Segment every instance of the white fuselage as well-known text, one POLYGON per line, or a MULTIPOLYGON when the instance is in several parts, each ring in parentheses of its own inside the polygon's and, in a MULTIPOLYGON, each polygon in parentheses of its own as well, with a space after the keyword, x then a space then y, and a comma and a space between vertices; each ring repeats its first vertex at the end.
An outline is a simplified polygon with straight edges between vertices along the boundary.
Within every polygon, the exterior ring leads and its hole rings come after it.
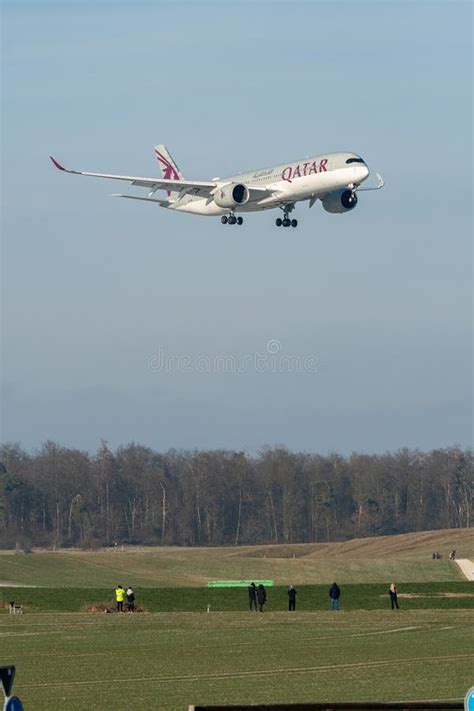
MULTIPOLYGON (((242 184, 248 187, 268 188, 268 195, 263 191, 244 204, 235 206, 233 212, 251 212, 269 209, 299 201, 322 199, 330 193, 360 184, 370 175, 368 167, 357 154, 340 152, 315 156, 290 163, 286 163, 221 179, 215 179, 219 186, 225 186, 231 184, 242 184)), ((187 194, 174 194, 166 208, 197 214, 212 216, 228 214, 230 209, 220 207, 212 200, 187 194)))

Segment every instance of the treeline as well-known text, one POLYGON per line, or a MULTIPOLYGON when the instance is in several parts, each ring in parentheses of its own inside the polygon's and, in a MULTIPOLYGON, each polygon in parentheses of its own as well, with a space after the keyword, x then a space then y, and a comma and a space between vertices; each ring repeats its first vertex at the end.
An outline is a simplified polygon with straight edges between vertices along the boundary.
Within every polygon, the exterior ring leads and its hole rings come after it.
POLYGON ((120 447, 113 453, 104 441, 95 455, 47 442, 38 452, 28 453, 15 443, 0 447, 0 459, 4 466, 0 472, 0 547, 63 546, 91 547, 120 544, 203 546, 334 541, 357 537, 446 528, 470 527, 473 521, 474 479, 472 451, 454 447, 424 452, 405 449, 381 455, 353 454, 349 456, 294 453, 284 448, 265 449, 256 456, 226 450, 157 452, 135 443, 120 447))

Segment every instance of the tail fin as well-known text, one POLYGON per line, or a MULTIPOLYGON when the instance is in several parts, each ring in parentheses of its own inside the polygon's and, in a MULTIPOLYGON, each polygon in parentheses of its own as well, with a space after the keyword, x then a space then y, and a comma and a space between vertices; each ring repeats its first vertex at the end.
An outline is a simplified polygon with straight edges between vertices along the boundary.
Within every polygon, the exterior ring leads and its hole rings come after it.
POLYGON ((155 154, 160 166, 163 179, 176 180, 183 180, 184 177, 176 163, 164 145, 161 144, 154 147, 155 154))

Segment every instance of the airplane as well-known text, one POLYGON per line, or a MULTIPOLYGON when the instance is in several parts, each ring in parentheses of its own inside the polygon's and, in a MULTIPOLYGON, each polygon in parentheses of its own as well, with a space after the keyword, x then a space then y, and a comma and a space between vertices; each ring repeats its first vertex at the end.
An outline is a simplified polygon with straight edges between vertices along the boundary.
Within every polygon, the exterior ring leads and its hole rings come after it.
POLYGON ((154 149, 161 171, 162 178, 152 178, 85 172, 65 168, 50 155, 52 162, 59 170, 73 174, 127 181, 132 185, 150 189, 147 196, 114 193, 114 197, 146 201, 171 210, 209 216, 221 216, 222 224, 243 224, 242 214, 277 208, 282 210, 283 216, 276 219, 276 226, 297 227, 298 221, 289 217, 298 202, 307 201, 311 209, 319 198, 325 211, 333 214, 350 212, 358 203, 357 193, 366 190, 378 190, 384 186, 384 179, 377 173, 377 185, 373 187, 360 187, 369 175, 369 168, 363 159, 355 153, 345 152, 328 153, 224 178, 214 178, 210 181, 198 181, 186 180, 165 145, 157 145, 154 149), (153 197, 158 190, 165 190, 168 197, 160 199, 153 197))

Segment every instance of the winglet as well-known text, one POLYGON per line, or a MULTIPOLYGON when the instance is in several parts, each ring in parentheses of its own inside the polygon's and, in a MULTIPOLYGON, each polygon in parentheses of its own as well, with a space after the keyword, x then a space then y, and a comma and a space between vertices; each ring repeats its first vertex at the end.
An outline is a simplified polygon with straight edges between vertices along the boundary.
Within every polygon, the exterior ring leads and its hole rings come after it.
POLYGON ((385 183, 384 179, 383 178, 380 174, 376 173, 377 181, 377 185, 374 187, 361 187, 359 186, 355 189, 359 192, 360 191, 371 191, 378 190, 384 187, 385 183))
POLYGON ((56 168, 62 171, 66 171, 66 169, 58 162, 51 156, 50 157, 51 161, 52 161, 56 168))

